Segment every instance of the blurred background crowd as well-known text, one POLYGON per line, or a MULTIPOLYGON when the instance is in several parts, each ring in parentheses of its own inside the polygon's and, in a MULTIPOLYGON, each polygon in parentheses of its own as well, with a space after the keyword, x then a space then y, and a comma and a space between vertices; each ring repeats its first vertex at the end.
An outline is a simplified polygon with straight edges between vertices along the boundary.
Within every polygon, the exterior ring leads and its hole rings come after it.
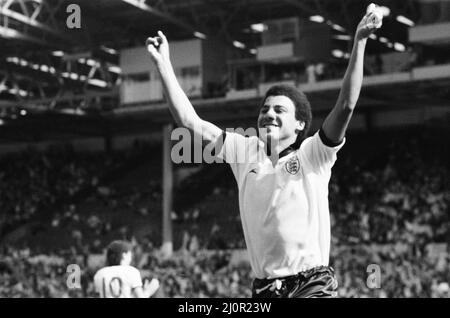
MULTIPOLYGON (((1 158, 0 190, 0 297, 95 297, 92 280, 95 271, 104 265, 104 248, 113 239, 126 239, 134 244, 134 265, 141 270, 144 279, 157 277, 162 285, 155 297, 251 297, 252 273, 245 254, 245 246, 239 217, 237 191, 232 174, 226 165, 180 165, 176 167, 175 207, 172 214, 174 253, 171 257, 161 254, 161 168, 154 154, 159 152, 147 144, 136 144, 131 150, 109 153, 75 153, 69 146, 52 148, 45 152, 30 150, 1 158), (81 269, 81 289, 67 288, 68 264, 78 264, 81 269)), ((450 181, 449 151, 441 145, 440 135, 431 128, 421 127, 420 129, 349 135, 346 146, 339 155, 330 184, 330 206, 332 225, 331 265, 335 268, 340 285, 339 292, 340 297, 450 297, 450 263, 448 243, 450 239, 450 181), (371 263, 380 267, 380 288, 372 290, 367 282, 371 263)))

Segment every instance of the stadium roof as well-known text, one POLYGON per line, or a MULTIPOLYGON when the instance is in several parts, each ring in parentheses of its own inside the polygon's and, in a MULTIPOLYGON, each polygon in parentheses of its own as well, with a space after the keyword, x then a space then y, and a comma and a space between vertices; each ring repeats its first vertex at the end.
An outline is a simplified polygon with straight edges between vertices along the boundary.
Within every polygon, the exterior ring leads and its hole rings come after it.
MULTIPOLYGON (((145 39, 162 29, 170 40, 215 36, 231 46, 235 40, 244 43, 246 48, 244 54, 250 55, 249 50, 261 44, 260 33, 251 32, 251 25, 261 23, 267 20, 296 16, 306 19, 320 19, 329 24, 335 34, 351 36, 370 1, 352 0, 141 0, 6 0, 0 2, 0 39, 2 46, 0 54, 0 116, 19 116, 21 112, 31 112, 30 108, 21 109, 20 105, 32 99, 34 110, 47 110, 57 107, 55 100, 69 110, 78 97, 89 100, 102 99, 102 110, 114 108, 118 103, 116 82, 120 73, 115 67, 118 63, 118 51, 123 48, 143 45, 145 39), (74 5, 79 5, 81 28, 69 29, 66 23, 74 5), (69 70, 74 68, 73 61, 78 61, 76 68, 86 73, 94 72, 97 76, 87 81, 78 74, 69 70), (97 61, 103 64, 98 68, 97 61)), ((421 18, 417 0, 381 0, 376 3, 390 10, 380 34, 391 42, 407 44, 408 25, 398 21, 397 17, 402 16, 416 22, 421 18)), ((370 53, 392 51, 387 45, 372 40, 368 48, 370 53)), ((77 115, 75 107, 73 111, 65 115, 77 115)))
MULTIPOLYGON (((3 45, 2 54, 18 54, 39 48, 39 54, 46 54, 51 50, 60 49, 74 52, 82 50, 94 49, 103 45, 116 49, 142 44, 146 37, 162 29, 173 39, 194 37, 194 32, 221 37, 226 41, 241 41, 249 47, 258 45, 259 35, 248 32, 250 25, 277 18, 299 16, 307 19, 313 16, 320 16, 352 32, 355 28, 370 1, 352 0, 182 0, 17 0, 2 1, 0 15, 5 21, 8 16, 10 28, 20 32, 20 36, 11 36, 3 45), (81 13, 81 30, 69 30, 65 24, 68 16, 67 7, 72 4, 80 5, 81 13), (33 8, 41 8, 36 14, 33 8)), ((395 17, 402 15, 416 22, 420 15, 416 0, 382 0, 377 3, 390 9, 390 14, 387 18, 382 32, 393 41, 405 41, 407 27, 396 21, 395 17)))

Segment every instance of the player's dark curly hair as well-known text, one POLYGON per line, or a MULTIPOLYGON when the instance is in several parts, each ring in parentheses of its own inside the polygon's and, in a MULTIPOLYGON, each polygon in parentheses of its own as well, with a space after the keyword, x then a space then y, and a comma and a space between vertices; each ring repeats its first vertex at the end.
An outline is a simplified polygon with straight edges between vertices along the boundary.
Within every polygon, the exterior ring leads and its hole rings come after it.
POLYGON ((305 129, 299 133, 295 144, 298 144, 298 148, 302 141, 307 137, 309 130, 311 126, 312 119, 312 115, 311 106, 307 97, 305 94, 294 87, 289 85, 274 85, 267 91, 263 100, 263 105, 268 97, 275 96, 285 96, 289 98, 294 104, 296 108, 296 114, 295 112, 296 119, 301 121, 305 123, 305 129))
POLYGON ((128 252, 132 250, 132 248, 131 244, 125 241, 116 240, 109 244, 106 255, 107 266, 115 266, 120 265, 123 255, 123 254, 128 252))

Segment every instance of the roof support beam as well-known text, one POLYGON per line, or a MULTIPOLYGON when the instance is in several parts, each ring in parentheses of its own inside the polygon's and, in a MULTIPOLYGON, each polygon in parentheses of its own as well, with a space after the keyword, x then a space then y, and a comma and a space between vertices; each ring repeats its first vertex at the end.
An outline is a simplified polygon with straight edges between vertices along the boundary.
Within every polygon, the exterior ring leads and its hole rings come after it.
POLYGON ((121 0, 140 9, 144 11, 148 12, 152 14, 168 21, 189 31, 193 33, 199 31, 195 27, 169 14, 156 9, 155 8, 150 6, 145 3, 145 0, 121 0))
POLYGON ((61 2, 52 3, 51 5, 45 1, 29 0, 0 0, 0 15, 3 19, 3 25, 0 30, 0 36, 9 39, 18 39, 40 44, 49 45, 54 45, 49 37, 49 35, 60 40, 66 41, 65 35, 58 30, 62 29, 57 25, 55 17, 56 12, 60 6, 61 2))

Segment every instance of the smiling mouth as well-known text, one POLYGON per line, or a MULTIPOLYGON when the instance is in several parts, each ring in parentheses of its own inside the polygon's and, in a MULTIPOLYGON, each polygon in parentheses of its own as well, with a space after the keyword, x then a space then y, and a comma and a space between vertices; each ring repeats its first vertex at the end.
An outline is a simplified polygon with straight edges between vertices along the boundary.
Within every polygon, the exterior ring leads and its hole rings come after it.
POLYGON ((278 125, 272 124, 264 124, 263 123, 262 128, 275 127, 280 127, 278 125))

